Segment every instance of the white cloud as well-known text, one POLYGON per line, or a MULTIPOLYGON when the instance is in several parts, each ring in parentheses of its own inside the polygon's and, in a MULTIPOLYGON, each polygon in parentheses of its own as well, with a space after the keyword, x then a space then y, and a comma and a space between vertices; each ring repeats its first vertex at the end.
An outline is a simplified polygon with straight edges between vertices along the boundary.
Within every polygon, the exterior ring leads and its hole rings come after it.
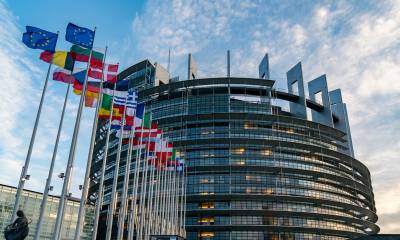
POLYGON ((6 183, 15 183, 16 173, 20 171, 21 163, 21 159, 26 153, 21 152, 21 147, 23 147, 24 142, 21 137, 16 135, 14 130, 18 128, 23 129, 26 127, 18 125, 20 121, 18 113, 25 112, 29 109, 30 97, 37 92, 32 91, 32 76, 37 76, 39 71, 36 66, 30 63, 25 50, 20 40, 21 33, 16 24, 16 19, 7 9, 4 2, 0 1, 0 77, 3 89, 2 94, 2 101, 0 101, 0 118, 2 122, 2 131, 0 131, 0 160, 2 167, 2 172, 5 172, 6 183))
MULTIPOLYGON (((21 169, 25 160, 28 147, 44 81, 45 72, 48 64, 40 64, 31 61, 31 55, 37 55, 41 50, 28 49, 21 41, 23 28, 18 25, 17 17, 9 10, 7 4, 0 0, 0 77, 3 90, 1 93, 2 101, 0 101, 0 118, 2 122, 2 128, 0 132, 0 169, 1 183, 16 186, 20 175, 21 169)), ((44 103, 28 172, 31 176, 30 180, 26 182, 25 188, 42 192, 52 154, 65 92, 65 85, 49 81, 44 103)), ((70 143, 70 136, 74 122, 77 109, 77 98, 72 94, 67 108, 56 164, 56 174, 64 172, 70 143)), ((54 194, 58 194, 62 183, 57 178, 53 178, 53 184, 55 188, 54 194)), ((83 136, 87 136, 87 119, 83 119, 84 126, 81 131, 83 136)), ((80 184, 78 180, 71 186, 75 195, 79 192, 76 186, 80 184)), ((76 179, 82 179, 82 173, 80 172, 73 177, 76 179)), ((81 169, 82 162, 76 160, 76 167, 81 169)))

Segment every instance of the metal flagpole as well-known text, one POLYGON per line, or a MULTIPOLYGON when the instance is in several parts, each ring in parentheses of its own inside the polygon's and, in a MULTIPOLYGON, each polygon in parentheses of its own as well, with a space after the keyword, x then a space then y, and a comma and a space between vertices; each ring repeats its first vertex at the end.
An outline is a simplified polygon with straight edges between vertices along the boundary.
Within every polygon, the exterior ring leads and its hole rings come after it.
MULTIPOLYGON (((162 209, 161 222, 162 220, 161 229, 161 234, 166 234, 166 218, 167 200, 167 194, 168 188, 167 190, 168 184, 168 175, 169 173, 168 168, 169 167, 165 166, 164 177, 163 189, 164 193, 162 196, 162 209)), ((162 145, 161 158, 161 160, 164 153, 164 145, 162 145)), ((167 144, 167 141, 164 142, 167 144)))
MULTIPOLYGON (((151 222, 151 228, 154 229, 153 233, 155 234, 159 234, 158 228, 159 226, 159 202, 160 194, 161 174, 161 163, 160 159, 156 158, 157 162, 156 167, 157 172, 156 176, 156 180, 155 184, 156 184, 154 201, 153 220, 155 222, 151 222)), ((162 137, 162 133, 161 132, 160 141, 161 142, 162 137)))
MULTIPOLYGON (((53 56, 52 55, 48 68, 44 85, 42 91, 41 97, 35 120, 34 126, 31 137, 28 150, 25 161, 24 165, 22 168, 21 174, 19 179, 19 183, 17 189, 15 201, 11 219, 10 220, 11 223, 13 223, 16 217, 16 214, 19 209, 19 205, 22 192, 24 187, 25 181, 29 179, 29 177, 27 173, 29 166, 34 143, 39 122, 41 114, 43 104, 47 88, 50 72, 52 65, 53 60, 53 56)), ((57 36, 59 32, 57 30, 57 36)))
POLYGON ((186 219, 185 221, 186 216, 187 204, 186 206, 187 194, 187 190, 186 192, 187 184, 187 166, 185 162, 183 170, 184 172, 184 190, 185 188, 184 195, 184 200, 183 205, 184 203, 183 220, 183 237, 186 238, 186 219))
POLYGON ((100 107, 102 103, 103 96, 102 92, 103 88, 104 76, 104 69, 107 52, 108 47, 106 46, 103 60, 102 73, 102 78, 100 83, 99 96, 99 100, 98 100, 95 112, 90 142, 87 162, 85 175, 80 202, 80 205, 78 213, 78 217, 75 232, 74 240, 79 240, 83 225, 83 220, 85 213, 85 207, 87 200, 90 181, 90 173, 92 164, 94 144, 95 142, 96 132, 98 124, 98 116, 100 107))
POLYGON ((146 224, 146 231, 145 229, 146 236, 149 236, 150 232, 152 228, 154 207, 153 202, 153 198, 154 192, 153 194, 154 188, 154 184, 155 184, 154 180, 155 175, 154 174, 156 166, 155 161, 152 160, 152 164, 153 162, 150 172, 150 177, 149 181, 150 187, 148 194, 148 199, 147 209, 149 210, 147 214, 148 218, 148 224, 146 224))
MULTIPOLYGON (((155 227, 157 219, 158 205, 158 200, 159 180, 160 176, 159 175, 159 168, 161 161, 156 156, 156 150, 155 148, 154 155, 155 153, 154 165, 152 169, 152 178, 151 189, 150 202, 151 200, 150 207, 151 212, 149 215, 149 223, 147 227, 147 235, 153 234, 157 234, 155 227)), ((162 139, 163 131, 161 128, 160 140, 162 139)), ((156 142, 158 138, 156 136, 156 142)))
POLYGON ((174 173, 174 191, 173 200, 173 204, 172 219, 171 217, 173 224, 174 222, 172 232, 174 233, 172 234, 177 234, 176 227, 177 229, 177 224, 178 222, 176 218, 177 204, 178 204, 177 199, 178 193, 179 193, 178 189, 178 185, 177 183, 179 180, 179 176, 177 170, 176 159, 175 157, 174 168, 175 172, 174 173))
MULTIPOLYGON (((112 190, 111 194, 110 213, 107 224, 106 240, 110 240, 111 239, 113 224, 113 217, 116 205, 115 196, 117 192, 118 179, 119 171, 119 167, 121 154, 122 142, 122 133, 121 135, 118 144, 117 156, 115 164, 113 180, 112 190)), ((129 88, 125 100, 124 110, 123 112, 122 121, 120 124, 120 128, 121 132, 123 131, 125 124, 125 117, 127 109, 127 102, 129 95, 129 88)))
MULTIPOLYGON (((90 51, 85 77, 84 83, 80 100, 77 114, 73 134, 71 144, 65 176, 63 184, 62 192, 60 196, 60 200, 58 208, 56 221, 54 229, 53 240, 57 240, 60 238, 61 226, 64 214, 65 207, 67 195, 69 191, 70 186, 73 167, 74 162, 78 135, 79 134, 80 122, 81 119, 83 106, 86 94, 88 74, 89 69, 93 51, 91 48, 90 51)), ((96 32, 96 26, 93 31, 96 32)))
POLYGON ((179 203, 179 185, 180 177, 178 173, 178 168, 176 164, 176 159, 175 161, 175 174, 176 176, 174 192, 174 208, 172 221, 174 222, 174 227, 173 232, 174 234, 178 234, 177 228, 178 230, 179 222, 177 216, 177 211, 179 203))
MULTIPOLYGON (((140 160, 141 144, 141 140, 139 140, 139 142, 138 149, 136 149, 135 168, 134 178, 133 180, 132 193, 130 198, 131 200, 131 207, 129 221, 128 239, 133 239, 134 229, 136 218, 137 202, 136 204, 137 198, 137 192, 140 167, 141 163, 140 164, 140 160)), ((143 130, 143 125, 142 128, 143 130)))
POLYGON ((70 85, 73 83, 68 83, 67 86, 65 97, 62 110, 61 117, 56 138, 55 144, 51 161, 47 179, 46 178, 46 183, 43 196, 41 203, 40 208, 39 218, 37 223, 35 235, 34 239, 37 240, 41 239, 40 238, 40 233, 43 221, 43 219, 46 207, 47 200, 53 173, 56 158, 58 147, 60 137, 64 119, 65 111, 68 100, 70 85))
MULTIPOLYGON (((156 205, 155 209, 156 213, 155 230, 155 234, 160 234, 160 226, 161 220, 160 222, 161 212, 160 204, 161 202, 161 193, 162 175, 163 170, 162 167, 160 159, 158 162, 159 169, 158 167, 157 176, 157 185, 156 196, 157 194, 156 201, 156 205)), ((161 140, 163 138, 160 138, 160 142, 161 140)))
POLYGON ((113 113, 113 106, 114 96, 117 84, 116 82, 114 85, 113 92, 111 100, 111 107, 108 122, 106 141, 104 148, 103 162, 102 163, 101 174, 99 184, 98 197, 96 203, 94 222, 93 232, 92 236, 92 240, 96 240, 97 237, 98 225, 100 214, 101 209, 103 204, 104 188, 104 180, 107 161, 109 144, 109 140, 111 131, 111 125, 113 113))
MULTIPOLYGON (((144 227, 145 216, 146 208, 145 209, 146 197, 147 185, 148 185, 147 181, 148 171, 148 160, 149 144, 147 144, 146 149, 146 151, 144 155, 144 178, 142 175, 142 180, 140 196, 141 197, 139 202, 140 208, 140 218, 138 230, 138 235, 139 239, 143 239, 141 237, 143 233, 144 227)), ((150 134, 152 127, 150 124, 149 133, 150 134)))
POLYGON ((154 174, 154 166, 150 166, 150 174, 148 182, 149 188, 147 192, 147 205, 146 207, 147 211, 145 215, 145 219, 148 219, 147 224, 145 224, 144 231, 143 230, 144 234, 146 240, 150 230, 149 228, 151 224, 151 219, 150 217, 152 213, 152 195, 154 174))
MULTIPOLYGON (((163 176, 163 180, 161 188, 161 215, 160 234, 165 234, 165 213, 166 205, 167 187, 168 169, 166 166, 164 169, 163 176)), ((164 152, 164 142, 161 146, 161 162, 164 152)))
POLYGON ((135 222, 137 218, 136 216, 137 212, 137 196, 139 180, 140 168, 141 164, 140 162, 142 145, 143 131, 144 125, 145 107, 144 107, 142 124, 141 127, 141 132, 139 142, 138 149, 136 149, 135 170, 134 177, 133 188, 131 196, 132 200, 131 202, 132 202, 131 208, 132 208, 130 220, 129 224, 128 239, 133 239, 134 230, 135 222))
MULTIPOLYGON (((134 121, 136 113, 136 109, 135 108, 135 113, 133 116, 133 123, 129 132, 128 150, 126 160, 124 181, 122 190, 123 190, 120 207, 118 223, 118 231, 117 240, 122 239, 123 239, 124 233, 124 229, 127 204, 127 200, 129 181, 130 170, 132 153, 132 148, 135 130, 135 126, 134 121)), ((121 139, 123 134, 124 129, 121 129, 121 137, 120 135, 121 139)), ((136 98, 136 94, 135 92, 135 96, 136 98)))
POLYGON ((171 224, 172 226, 171 219, 172 202, 173 184, 173 171, 171 166, 168 166, 169 170, 170 178, 168 188, 169 188, 167 192, 168 192, 167 212, 166 220, 167 224, 167 228, 166 229, 168 234, 171 234, 171 224))
POLYGON ((172 230, 174 224, 173 224, 172 220, 174 203, 174 196, 175 192, 174 185, 175 177, 174 166, 170 167, 171 175, 170 191, 169 204, 169 214, 167 220, 168 224, 169 222, 168 230, 169 234, 171 234, 173 233, 172 230))
MULTIPOLYGON (((158 215, 157 228, 157 232, 158 234, 162 234, 163 219, 164 203, 164 194, 165 192, 166 170, 162 164, 161 160, 160 161, 160 167, 161 165, 160 174, 159 194, 158 205, 158 215)), ((160 159, 162 159, 162 150, 161 153, 161 157, 160 159)))
POLYGON ((185 176, 184 174, 185 162, 182 162, 181 171, 182 178, 181 183, 181 188, 182 186, 181 193, 180 214, 179 226, 180 230, 180 236, 183 236, 183 232, 182 230, 184 218, 184 213, 183 209, 185 204, 184 199, 184 195, 186 191, 185 186, 185 176))
POLYGON ((167 227, 166 229, 168 234, 171 234, 171 231, 170 231, 172 223, 170 222, 172 206, 172 200, 173 182, 173 172, 170 166, 169 169, 169 181, 167 194, 168 198, 167 207, 167 214, 166 219, 167 227))

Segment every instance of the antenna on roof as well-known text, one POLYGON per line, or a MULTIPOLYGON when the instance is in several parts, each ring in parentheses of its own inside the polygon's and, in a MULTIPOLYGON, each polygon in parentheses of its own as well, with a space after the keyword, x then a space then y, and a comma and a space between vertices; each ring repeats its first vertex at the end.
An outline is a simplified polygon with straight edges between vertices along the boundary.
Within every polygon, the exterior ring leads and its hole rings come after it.
POLYGON ((228 50, 227 53, 227 77, 230 77, 230 50, 228 50))
POLYGON ((169 47, 168 56, 168 61, 167 70, 169 74, 170 72, 170 60, 171 54, 171 50, 169 47))

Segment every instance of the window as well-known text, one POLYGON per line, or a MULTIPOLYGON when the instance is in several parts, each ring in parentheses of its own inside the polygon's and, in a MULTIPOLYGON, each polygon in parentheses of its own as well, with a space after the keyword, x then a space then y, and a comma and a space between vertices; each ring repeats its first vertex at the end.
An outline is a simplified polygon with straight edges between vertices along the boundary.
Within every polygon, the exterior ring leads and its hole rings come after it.
POLYGON ((215 233, 214 235, 214 232, 200 232, 199 235, 201 237, 214 237, 215 233))
POLYGON ((202 202, 204 203, 199 203, 199 208, 204 209, 211 209, 209 208, 214 209, 215 207, 215 206, 214 202, 202 202))

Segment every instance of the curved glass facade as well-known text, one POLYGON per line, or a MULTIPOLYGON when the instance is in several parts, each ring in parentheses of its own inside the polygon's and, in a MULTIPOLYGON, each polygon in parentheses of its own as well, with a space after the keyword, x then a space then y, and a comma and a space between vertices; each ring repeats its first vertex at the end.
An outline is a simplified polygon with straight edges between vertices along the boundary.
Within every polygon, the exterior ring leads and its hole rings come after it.
MULTIPOLYGON (((139 101, 146 103, 146 111, 151 111, 153 118, 163 130, 164 136, 170 140, 185 160, 187 168, 187 186, 186 221, 187 239, 345 239, 378 232, 377 218, 369 171, 363 164, 348 154, 346 133, 325 125, 295 117, 275 106, 274 81, 261 79, 243 78, 210 78, 176 82, 141 90, 139 94, 139 101)), ((111 150, 106 173, 105 203, 109 202, 113 162, 113 150, 111 150)), ((100 161, 96 161, 92 172, 99 171, 100 161)), ((124 163, 120 163, 120 174, 124 172, 124 163)), ((96 184, 90 191, 95 192, 96 184)))
POLYGON ((346 154, 344 133, 327 126, 274 112, 272 81, 259 79, 230 78, 217 78, 184 81, 148 89, 140 92, 140 97, 168 138, 172 141, 186 161, 188 170, 187 183, 187 211, 186 226, 188 239, 343 239, 377 232, 375 207, 369 172, 363 164, 346 154))

